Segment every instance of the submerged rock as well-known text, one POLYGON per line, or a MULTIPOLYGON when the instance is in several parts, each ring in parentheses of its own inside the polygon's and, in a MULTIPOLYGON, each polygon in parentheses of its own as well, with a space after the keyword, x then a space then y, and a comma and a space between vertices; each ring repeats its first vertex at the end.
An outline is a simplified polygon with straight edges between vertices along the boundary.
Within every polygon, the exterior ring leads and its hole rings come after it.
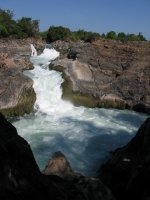
POLYGON ((69 77, 72 84, 63 86, 63 98, 72 101, 76 105, 84 105, 88 107, 103 107, 108 108, 131 109, 138 111, 150 113, 150 89, 149 85, 150 69, 150 57, 149 53, 150 49, 150 42, 127 42, 108 40, 99 40, 92 43, 93 44, 87 43, 79 42, 68 45, 64 42, 57 42, 53 44, 54 48, 56 46, 62 53, 60 57, 56 60, 52 62, 50 67, 54 69, 58 66, 62 66, 64 69, 64 73, 69 77), (87 100, 82 100, 87 98, 90 104, 86 104, 87 100), (68 95, 65 93, 71 90, 68 95))
POLYGON ((116 199, 119 200, 135 199, 138 200, 146 200, 150 199, 150 143, 150 118, 148 118, 142 125, 138 131, 136 135, 125 147, 117 149, 113 154, 114 154, 111 159, 100 168, 99 177, 102 182, 112 191, 116 199))

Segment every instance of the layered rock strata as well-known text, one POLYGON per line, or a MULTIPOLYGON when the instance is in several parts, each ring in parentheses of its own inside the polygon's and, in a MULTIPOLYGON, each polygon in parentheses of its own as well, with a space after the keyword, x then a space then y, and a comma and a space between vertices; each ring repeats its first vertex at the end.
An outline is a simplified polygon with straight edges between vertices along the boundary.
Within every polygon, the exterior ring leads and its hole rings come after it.
POLYGON ((0 110, 4 115, 9 116, 23 115, 23 114, 31 112, 33 110, 33 106, 36 99, 36 96, 32 86, 33 86, 33 81, 29 78, 24 75, 23 75, 22 71, 26 69, 33 69, 33 64, 30 62, 29 57, 31 54, 30 43, 34 43, 36 47, 42 48, 42 45, 44 48, 44 43, 42 40, 30 39, 23 39, 19 40, 11 39, 1 39, 0 42, 0 110))
POLYGON ((76 105, 84 105, 90 107, 100 107, 126 109, 132 109, 138 111, 146 112, 150 112, 150 42, 134 42, 106 40, 99 40, 92 43, 93 44, 88 43, 78 42, 69 44, 65 42, 56 41, 53 45, 55 47, 61 52, 61 56, 56 60, 52 62, 50 68, 54 69, 60 65, 64 70, 65 74, 64 76, 67 81, 70 82, 69 87, 62 85, 64 93, 63 96, 64 99, 71 101, 76 105))

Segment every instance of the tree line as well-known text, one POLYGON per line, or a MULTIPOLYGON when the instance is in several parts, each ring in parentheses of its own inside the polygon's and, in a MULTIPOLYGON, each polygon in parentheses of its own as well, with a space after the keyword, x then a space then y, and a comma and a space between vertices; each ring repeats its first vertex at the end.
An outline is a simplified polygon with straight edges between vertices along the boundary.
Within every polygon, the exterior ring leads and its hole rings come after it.
POLYGON ((16 38, 22 38, 33 37, 39 34, 39 20, 32 20, 32 18, 22 17, 21 19, 17 20, 15 20, 13 19, 14 15, 13 11, 8 10, 4 10, 0 9, 0 36, 1 38, 10 37, 10 36, 16 38))
POLYGON ((101 36, 99 33, 84 31, 86 30, 80 30, 72 32, 69 28, 67 28, 60 26, 54 27, 56 26, 51 26, 47 31, 40 33, 41 37, 45 38, 46 39, 50 42, 52 42, 58 40, 69 40, 67 39, 74 40, 82 40, 86 42, 91 42, 97 40, 101 38, 108 39, 120 40, 127 41, 147 41, 145 37, 143 36, 141 32, 140 31, 138 35, 132 34, 126 34, 123 32, 121 32, 117 34, 113 31, 111 31, 106 34, 103 33, 101 36))
POLYGON ((39 20, 32 20, 32 18, 28 17, 23 17, 19 20, 15 20, 13 19, 14 15, 13 11, 0 9, 0 38, 11 37, 9 36, 16 38, 23 38, 40 36, 41 37, 49 42, 53 42, 57 40, 71 40, 75 41, 78 40, 82 40, 86 42, 91 42, 97 40, 101 38, 108 39, 120 40, 127 41, 146 41, 146 39, 142 34, 140 31, 138 35, 132 34, 126 34, 123 32, 116 34, 115 31, 110 31, 106 34, 101 34, 94 32, 82 30, 79 29, 78 31, 72 31, 68 28, 60 26, 50 26, 48 30, 43 32, 39 32, 39 20))

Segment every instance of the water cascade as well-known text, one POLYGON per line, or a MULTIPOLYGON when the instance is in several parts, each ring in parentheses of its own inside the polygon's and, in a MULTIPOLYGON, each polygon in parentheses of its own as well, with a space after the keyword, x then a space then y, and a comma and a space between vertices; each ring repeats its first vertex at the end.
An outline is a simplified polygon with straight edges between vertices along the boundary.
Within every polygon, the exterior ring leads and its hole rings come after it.
POLYGON ((37 52, 33 44, 30 44, 31 49, 32 51, 31 56, 37 56, 37 52))
POLYGON ((31 59, 34 65, 34 69, 30 71, 25 71, 24 74, 32 78, 34 82, 33 86, 37 96, 37 99, 35 105, 35 111, 32 113, 19 118, 13 121, 13 125, 17 128, 19 134, 27 140, 31 146, 33 152, 36 160, 41 170, 44 169, 48 161, 54 152, 60 151, 65 155, 74 171, 80 172, 87 176, 94 177, 97 175, 96 173, 100 165, 107 161, 110 157, 110 151, 113 151, 117 148, 123 146, 129 142, 148 115, 127 110, 88 108, 82 107, 75 107, 71 104, 62 100, 61 97, 62 93, 61 84, 63 80, 60 72, 53 71, 48 69, 48 65, 50 61, 56 58, 60 54, 54 49, 45 49, 43 53, 39 56, 32 56, 31 59))

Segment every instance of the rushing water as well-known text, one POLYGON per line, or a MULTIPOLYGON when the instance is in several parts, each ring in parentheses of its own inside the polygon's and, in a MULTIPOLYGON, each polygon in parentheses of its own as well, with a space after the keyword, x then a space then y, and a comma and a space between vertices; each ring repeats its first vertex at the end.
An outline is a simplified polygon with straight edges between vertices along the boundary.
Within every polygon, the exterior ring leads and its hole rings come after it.
POLYGON ((39 56, 35 56, 31 57, 31 60, 34 64, 35 68, 31 71, 23 72, 34 80, 34 89, 37 95, 37 99, 35 105, 35 111, 32 113, 19 118, 13 121, 13 125, 17 128, 19 134, 27 140, 31 146, 33 152, 37 162, 41 170, 44 169, 48 161, 54 152, 59 151, 64 153, 74 171, 82 173, 87 176, 95 176, 99 166, 109 159, 110 155, 110 151, 114 151, 115 149, 124 145, 129 142, 148 115, 126 110, 106 109, 99 109, 97 108, 93 109, 82 107, 75 107, 68 102, 61 100, 61 96, 62 92, 61 87, 63 80, 60 73, 52 70, 48 70, 49 61, 54 59, 60 54, 53 49, 45 49, 43 53, 39 56))

